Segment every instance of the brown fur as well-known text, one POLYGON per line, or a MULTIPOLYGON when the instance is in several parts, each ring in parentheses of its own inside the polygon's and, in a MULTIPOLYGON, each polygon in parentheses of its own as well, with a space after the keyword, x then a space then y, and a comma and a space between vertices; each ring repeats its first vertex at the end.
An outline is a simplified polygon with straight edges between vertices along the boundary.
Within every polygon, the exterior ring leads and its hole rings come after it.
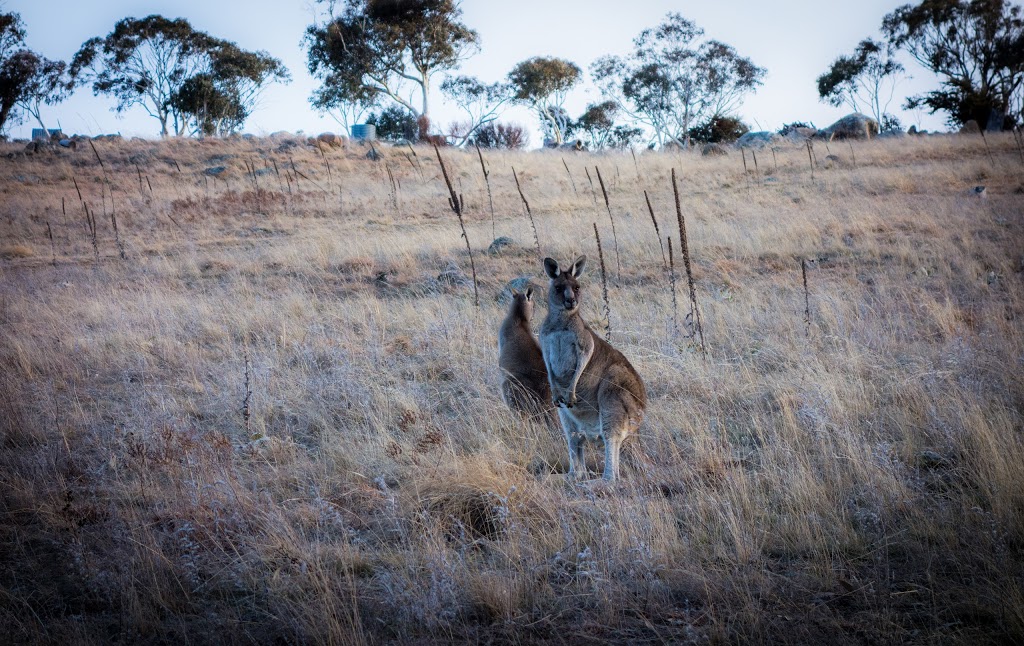
POLYGON ((552 391, 569 449, 570 475, 581 478, 585 472, 582 447, 582 440, 602 438, 605 445, 604 480, 615 480, 618 475, 619 452, 623 441, 638 430, 647 405, 646 391, 642 379, 624 355, 593 332, 580 316, 580 286, 577 280, 587 260, 581 255, 568 270, 561 269, 551 258, 545 259, 545 269, 551 279, 548 298, 548 314, 541 328, 540 341, 552 391))
POLYGON ((502 374, 502 398, 510 408, 533 418, 538 418, 553 409, 547 372, 539 344, 532 331, 531 323, 534 306, 532 286, 524 293, 515 293, 507 315, 499 331, 499 364, 502 374))

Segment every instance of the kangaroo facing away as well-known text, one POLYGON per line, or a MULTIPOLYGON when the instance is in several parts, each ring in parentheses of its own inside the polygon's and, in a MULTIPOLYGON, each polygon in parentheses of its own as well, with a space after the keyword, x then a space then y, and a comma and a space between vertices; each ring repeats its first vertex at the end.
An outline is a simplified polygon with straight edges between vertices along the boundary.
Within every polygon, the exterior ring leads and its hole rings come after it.
POLYGON ((499 331, 498 345, 499 349, 499 364, 502 374, 501 390, 503 399, 510 408, 533 418, 538 418, 546 411, 550 411, 552 407, 551 393, 541 348, 531 329, 531 322, 534 309, 533 288, 529 286, 524 293, 515 292, 507 315, 499 331))
POLYGON ((637 430, 643 418, 647 402, 646 390, 641 378, 625 356, 593 332, 580 316, 580 286, 577 280, 584 271, 586 256, 581 256, 567 269, 561 269, 555 259, 545 258, 544 267, 549 278, 548 313, 540 331, 540 342, 550 382, 553 400, 557 407, 569 449, 570 477, 583 478, 587 470, 583 461, 583 440, 603 439, 605 447, 604 480, 613 481, 618 477, 619 454, 622 442, 637 430))

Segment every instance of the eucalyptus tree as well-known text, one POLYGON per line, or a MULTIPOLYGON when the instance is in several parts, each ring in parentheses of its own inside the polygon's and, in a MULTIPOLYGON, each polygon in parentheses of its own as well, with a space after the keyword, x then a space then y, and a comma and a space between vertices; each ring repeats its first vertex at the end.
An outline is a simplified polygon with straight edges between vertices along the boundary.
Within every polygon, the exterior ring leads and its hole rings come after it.
POLYGON ((513 100, 531 108, 537 113, 546 136, 554 145, 561 145, 572 121, 564 106, 568 94, 582 79, 582 71, 575 63, 561 58, 539 56, 528 59, 517 64, 508 75, 508 80, 511 87, 513 100))
POLYGON ((465 76, 450 76, 439 86, 443 95, 462 109, 467 118, 465 124, 459 127, 452 144, 461 146, 471 139, 478 130, 497 120, 513 97, 509 84, 500 82, 485 84, 475 77, 465 76))
POLYGON ((731 46, 716 40, 705 38, 704 30, 677 13, 669 13, 660 25, 642 31, 634 40, 634 53, 627 57, 607 56, 597 59, 590 69, 604 96, 618 105, 625 115, 650 129, 658 143, 688 143, 688 131, 696 124, 716 116, 727 115, 738 108, 745 95, 755 91, 763 82, 767 71, 741 55, 731 46))
POLYGON ((884 17, 881 30, 893 45, 908 53, 919 63, 941 78, 941 88, 908 98, 907 107, 925 106, 933 112, 946 111, 950 125, 960 125, 972 119, 984 128, 995 130, 1012 127, 1017 121, 1024 121, 1024 19, 1020 6, 1004 0, 924 0, 918 4, 903 5, 884 17))
POLYGON ((852 56, 841 56, 834 61, 825 72, 817 78, 817 87, 820 98, 835 107, 845 105, 857 112, 871 114, 879 124, 883 123, 904 68, 896 57, 897 50, 891 42, 879 42, 869 38, 859 42, 852 56))
POLYGON ((262 52, 249 52, 232 43, 197 30, 185 19, 169 19, 159 15, 151 15, 144 18, 126 18, 116 23, 113 31, 104 37, 95 37, 85 42, 73 58, 70 73, 77 84, 91 84, 94 94, 113 96, 117 101, 115 109, 119 113, 138 105, 159 122, 161 136, 185 134, 191 122, 195 124, 196 113, 186 111, 191 104, 185 97, 211 97, 203 88, 212 87, 246 109, 251 110, 260 91, 269 81, 288 81, 287 72, 281 62, 262 52))
POLYGON ((304 40, 309 72, 322 83, 310 99, 314 107, 327 111, 336 110, 347 116, 364 112, 382 101, 400 105, 420 120, 424 131, 429 121, 431 84, 435 74, 453 69, 478 50, 479 34, 461 22, 462 12, 456 0, 343 0, 337 3, 328 1, 329 15, 325 23, 308 26, 304 40))
POLYGON ((20 123, 25 116, 31 116, 45 129, 46 125, 42 117, 42 106, 55 104, 63 100, 68 93, 67 66, 63 61, 50 60, 25 47, 25 30, 19 13, 0 13, 0 133, 11 123, 20 123))

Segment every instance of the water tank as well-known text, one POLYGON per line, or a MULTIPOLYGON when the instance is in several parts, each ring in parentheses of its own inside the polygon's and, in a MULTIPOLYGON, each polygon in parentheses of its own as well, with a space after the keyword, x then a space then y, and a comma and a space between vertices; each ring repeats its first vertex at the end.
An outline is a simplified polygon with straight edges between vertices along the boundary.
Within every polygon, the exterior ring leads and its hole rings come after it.
POLYGON ((351 135, 354 140, 367 141, 371 141, 376 140, 376 127, 372 124, 356 124, 351 126, 351 135))

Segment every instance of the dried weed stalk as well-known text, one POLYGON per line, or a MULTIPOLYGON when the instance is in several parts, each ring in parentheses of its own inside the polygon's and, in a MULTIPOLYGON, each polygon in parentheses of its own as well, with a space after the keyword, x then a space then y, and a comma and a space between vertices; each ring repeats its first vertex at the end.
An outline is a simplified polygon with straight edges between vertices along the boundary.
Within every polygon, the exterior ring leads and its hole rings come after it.
POLYGON ((610 342, 611 338, 610 335, 611 331, 610 324, 610 308, 607 283, 606 266, 603 251, 597 226, 595 221, 593 227, 597 246, 601 276, 602 284, 602 292, 604 304, 605 316, 605 334, 606 340, 610 342))
POLYGON ((457 216, 462 232, 462 236, 465 241, 470 262, 473 280, 474 292, 474 302, 476 306, 480 306, 478 283, 472 251, 467 232, 464 224, 462 199, 457 194, 451 182, 447 169, 441 156, 438 148, 435 144, 434 149, 441 167, 444 180, 450 193, 449 204, 457 216))
POLYGON ((698 339, 702 355, 707 360, 707 351, 703 331, 701 315, 697 300, 692 270, 692 266, 684 217, 682 213, 675 169, 673 168, 671 174, 680 239, 680 246, 687 278, 688 292, 691 309, 690 315, 694 323, 695 333, 698 339))

